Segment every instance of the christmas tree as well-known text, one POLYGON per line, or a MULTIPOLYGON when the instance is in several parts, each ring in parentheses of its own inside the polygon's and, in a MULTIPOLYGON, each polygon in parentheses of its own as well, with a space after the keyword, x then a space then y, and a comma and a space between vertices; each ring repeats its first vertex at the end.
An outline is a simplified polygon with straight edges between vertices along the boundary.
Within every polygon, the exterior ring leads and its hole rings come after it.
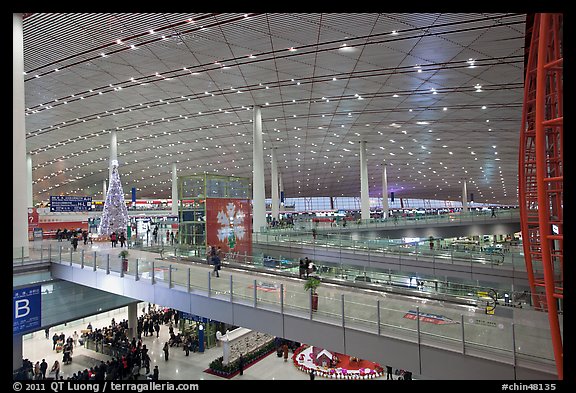
POLYGON ((128 213, 124 198, 124 195, 118 171, 118 161, 114 160, 112 162, 112 168, 113 168, 109 186, 98 231, 99 235, 109 235, 113 232, 119 234, 126 231, 129 220, 128 213))

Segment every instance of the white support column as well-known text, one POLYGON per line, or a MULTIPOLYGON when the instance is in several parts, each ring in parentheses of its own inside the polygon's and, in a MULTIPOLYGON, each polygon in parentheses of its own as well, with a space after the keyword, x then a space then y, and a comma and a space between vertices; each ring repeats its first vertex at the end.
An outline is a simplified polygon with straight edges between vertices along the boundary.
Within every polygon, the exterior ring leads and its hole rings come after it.
POLYGON ((468 212, 467 195, 467 186, 466 179, 463 179, 462 198, 462 212, 468 212))
POLYGON ((23 365, 23 347, 22 334, 13 334, 13 343, 12 348, 13 356, 13 360, 12 365, 13 371, 19 368, 23 365))
POLYGON ((135 302, 128 305, 128 326, 129 334, 128 339, 131 339, 132 337, 136 337, 137 333, 137 328, 138 312, 137 308, 138 302, 135 302))
POLYGON ((279 214, 279 201, 278 178, 278 170, 276 152, 276 148, 273 147, 271 157, 271 198, 272 202, 271 209, 271 215, 272 219, 278 220, 279 214))
POLYGON ((370 218, 370 207, 369 194, 368 181, 367 162, 366 145, 366 141, 360 141, 360 158, 361 192, 361 219, 366 220, 370 218))
MULTIPOLYGON (((279 171, 278 174, 279 188, 280 198, 280 200, 283 192, 284 192, 283 182, 282 177, 282 172, 279 171)), ((280 206, 283 211, 284 203, 281 199, 280 203, 280 206)), ((285 194, 284 197, 285 199, 285 194)))
POLYGON ((383 213, 383 217, 385 220, 388 216, 389 209, 388 198, 387 172, 387 164, 383 163, 382 185, 382 193, 383 213))
POLYGON ((22 246, 24 249, 24 257, 28 257, 29 253, 28 248, 29 244, 28 237, 28 213, 27 198, 21 197, 27 193, 27 189, 28 177, 26 168, 25 107, 24 97, 25 93, 24 84, 23 41, 22 18, 22 14, 14 13, 13 18, 13 110, 13 152, 12 156, 13 162, 12 168, 13 174, 13 186, 12 190, 13 198, 12 234, 13 242, 13 257, 22 257, 22 246))
POLYGON ((104 179, 103 182, 103 196, 102 198, 104 202, 106 199, 107 190, 106 183, 106 179, 104 179))
POLYGON ((253 125, 253 177, 252 181, 253 187, 253 232, 260 232, 261 228, 266 226, 265 186, 264 177, 264 164, 263 149, 261 108, 258 106, 254 106, 253 125))
POLYGON ((27 206, 30 207, 34 207, 33 198, 33 187, 32 180, 33 182, 32 173, 32 158, 30 154, 27 154, 26 158, 27 170, 27 206))
POLYGON ((115 130, 112 130, 111 133, 110 151, 109 168, 109 172, 108 183, 112 177, 112 163, 114 160, 118 161, 117 154, 117 135, 115 130))
POLYGON ((172 163, 172 215, 178 215, 178 198, 177 179, 177 170, 176 163, 172 163))

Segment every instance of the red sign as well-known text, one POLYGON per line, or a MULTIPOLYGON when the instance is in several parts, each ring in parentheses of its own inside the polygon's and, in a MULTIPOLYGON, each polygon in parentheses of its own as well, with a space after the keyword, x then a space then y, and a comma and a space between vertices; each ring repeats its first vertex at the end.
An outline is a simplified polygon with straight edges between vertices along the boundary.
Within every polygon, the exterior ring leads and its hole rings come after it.
POLYGON ((37 209, 38 208, 28 208, 28 238, 29 240, 33 240, 33 232, 35 227, 38 227, 39 219, 39 215, 37 209))
POLYGON ((252 255, 252 222, 251 205, 250 200, 246 199, 216 198, 206 198, 206 221, 207 243, 210 246, 221 247, 222 251, 226 253, 231 252, 241 255, 252 255))

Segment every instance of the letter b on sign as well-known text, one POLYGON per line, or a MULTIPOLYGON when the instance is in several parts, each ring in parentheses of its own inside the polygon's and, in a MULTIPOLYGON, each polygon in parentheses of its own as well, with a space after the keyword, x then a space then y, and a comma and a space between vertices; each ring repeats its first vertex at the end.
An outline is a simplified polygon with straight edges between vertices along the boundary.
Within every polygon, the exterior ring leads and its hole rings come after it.
POLYGON ((21 318, 25 317, 29 314, 30 314, 29 300, 27 299, 23 299, 19 300, 15 300, 15 318, 21 318))

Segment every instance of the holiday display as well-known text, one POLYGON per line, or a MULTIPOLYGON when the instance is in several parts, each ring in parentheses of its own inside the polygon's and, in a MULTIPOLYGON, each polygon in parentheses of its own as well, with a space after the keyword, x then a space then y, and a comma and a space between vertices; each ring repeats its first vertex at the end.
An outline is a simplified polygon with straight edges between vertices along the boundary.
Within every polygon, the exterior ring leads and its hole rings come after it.
POLYGON ((118 170, 118 161, 114 160, 112 162, 112 173, 108 190, 106 197, 101 220, 98 230, 99 235, 107 236, 114 232, 118 234, 126 231, 129 220, 128 211, 125 203, 124 194, 122 187, 118 170))
POLYGON ((303 345, 295 350, 292 359, 295 366, 300 370, 307 373, 313 370, 317 376, 335 379, 350 379, 354 380, 367 379, 372 379, 380 377, 384 374, 383 367, 376 363, 366 360, 353 357, 343 354, 332 352, 322 348, 311 346, 303 345))

